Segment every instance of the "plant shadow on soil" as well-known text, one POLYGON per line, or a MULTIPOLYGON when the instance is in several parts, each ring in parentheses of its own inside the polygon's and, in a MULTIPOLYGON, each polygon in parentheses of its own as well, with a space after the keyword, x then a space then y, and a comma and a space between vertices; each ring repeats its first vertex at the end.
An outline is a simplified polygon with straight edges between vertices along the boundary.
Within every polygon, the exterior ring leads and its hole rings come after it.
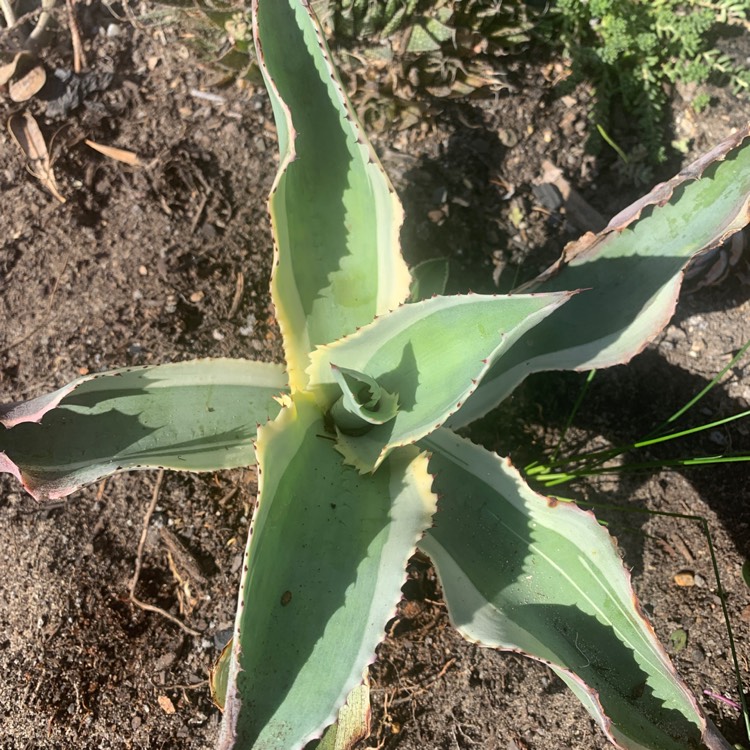
MULTIPOLYGON (((3 401, 27 398, 97 369, 208 356, 246 355, 278 361, 281 346, 267 290, 271 243, 264 203, 278 160, 267 98, 261 90, 221 88, 170 27, 121 23, 95 2, 81 28, 92 67, 116 60, 116 81, 68 119, 76 137, 64 141, 55 169, 68 204, 58 207, 27 174, 6 133, 0 133, 0 183, 7 209, 0 218, 0 314, 7 324, 0 340, 3 401), (132 149, 150 162, 145 169, 131 169, 89 153, 77 137, 132 149), (205 88, 225 96, 225 104, 212 104, 194 95, 205 88), (109 22, 118 25, 120 34, 104 34, 109 22)), ((146 546, 139 595, 169 610, 204 635, 194 639, 156 615, 136 609, 126 598, 143 517, 153 482, 152 474, 123 475, 80 492, 63 505, 36 506, 3 478, 0 506, 0 670, 0 748, 172 748, 206 750, 215 744, 219 717, 203 682, 232 625, 242 549, 256 489, 253 471, 233 471, 214 476, 166 475, 146 546), (153 530, 161 524, 176 532, 203 564, 206 583, 188 579, 171 562, 153 530)), ((455 265, 450 290, 493 291, 492 273, 503 262, 502 284, 517 265, 531 277, 555 260, 572 233, 560 212, 538 210, 531 186, 545 157, 555 162, 600 211, 613 213, 643 191, 618 191, 616 206, 600 187, 613 170, 584 152, 587 91, 575 91, 573 105, 560 102, 534 64, 517 72, 519 91, 481 103, 450 104, 422 130, 383 133, 376 140, 408 211, 403 239, 410 262, 445 253, 455 265)), ((433 569, 418 555, 409 565, 404 599, 372 668, 376 723, 373 737, 360 746, 407 750, 481 747, 490 749, 606 748, 607 742, 557 679, 542 665, 463 642, 449 625, 433 569)), ((675 327, 685 327, 683 339, 666 338, 627 367, 602 372, 573 437, 603 436, 615 443, 640 437, 653 427, 653 403, 679 406, 717 371, 746 329, 746 290, 735 280, 686 298, 675 327), (705 342, 700 358, 691 360, 688 348, 698 337, 705 342)), ((679 531, 694 560, 688 563, 672 538, 676 526, 628 516, 633 534, 619 533, 628 563, 641 573, 635 583, 663 641, 677 624, 689 632, 689 646, 672 657, 697 695, 706 687, 731 695, 733 681, 712 586, 675 589, 671 572, 688 565, 710 580, 699 532, 679 531)), ((748 514, 739 502, 746 481, 740 467, 621 480, 616 488, 598 481, 581 489, 584 499, 611 497, 613 488, 629 503, 657 498, 662 507, 709 514, 736 623, 748 594, 735 570, 748 540, 748 514)), ((494 418, 481 424, 483 442, 523 462, 518 446, 533 439, 539 447, 553 444, 579 388, 580 376, 549 374, 530 379, 494 418)), ((707 711, 732 741, 741 739, 736 712, 708 700, 707 711)), ((706 402, 723 415, 740 404, 738 392, 722 384, 706 402)), ((45 59, 49 66, 70 66, 69 38, 62 32, 45 59)), ((49 136, 59 128, 34 101, 29 106, 49 136)), ((723 134, 729 126, 717 111, 714 126, 723 134)))
MULTIPOLYGON (((615 509, 594 510, 615 534, 631 572, 637 579, 665 564, 672 574, 683 567, 700 567, 716 591, 703 531, 695 522, 663 518, 656 524, 648 514, 626 512, 638 507, 707 517, 711 533, 727 536, 718 543, 721 573, 741 657, 743 652, 746 592, 735 587, 738 567, 750 551, 750 513, 739 500, 746 477, 745 464, 649 472, 590 480, 566 494, 597 504, 621 505, 626 514, 615 509), (689 542, 682 558, 668 542, 674 535, 689 542), (658 545, 667 550, 658 563, 646 548, 658 545)), ((470 108, 448 115, 452 132, 443 151, 424 157, 406 173, 402 196, 408 213, 402 237, 407 255, 417 260, 443 255, 451 260, 449 291, 493 292, 490 251, 499 244, 507 248, 514 231, 497 179, 509 150, 500 143, 497 132, 483 125, 488 119, 483 111, 470 108), (503 230, 498 231, 497 215, 506 217, 503 230)), ((703 337, 715 336, 697 374, 694 367, 696 352, 681 348, 666 334, 629 364, 599 372, 568 437, 587 447, 594 435, 605 445, 628 444, 641 439, 704 388, 750 335, 745 319, 748 306, 748 283, 739 275, 716 287, 683 293, 670 329, 677 329, 683 344, 690 338, 689 319, 697 318, 703 337)), ((531 376, 505 404, 474 426, 469 433, 480 443, 512 457, 519 467, 555 448, 584 379, 572 373, 548 373, 531 376)), ((725 629, 720 617, 713 619, 706 648, 699 645, 702 622, 713 618, 673 610, 665 602, 679 596, 680 590, 661 581, 663 600, 658 607, 644 599, 648 613, 690 628, 692 644, 688 654, 672 654, 681 672, 690 672, 694 689, 713 680, 706 667, 707 648, 717 647, 729 672, 725 629)), ((549 215, 542 227, 527 214, 526 236, 542 237, 520 260, 519 283, 545 268, 557 258, 564 243, 573 237, 562 215, 549 215)), ((743 411, 750 402, 745 388, 739 396, 724 383, 717 386, 679 426, 706 422, 743 411)), ((711 442, 716 433, 702 433, 666 446, 656 446, 627 460, 663 460, 721 453, 729 447, 711 442)), ((645 191, 631 188, 618 190, 603 203, 600 194, 594 198, 606 215, 613 215, 645 191)), ((727 714, 717 720, 728 738, 741 742, 744 736, 741 717, 727 714)), ((731 453, 750 453, 747 428, 731 429, 731 453)), ((697 609, 716 614, 718 597, 705 591, 692 598, 697 609)), ((594 173, 615 175, 604 163, 591 169, 594 173)), ((734 369, 733 384, 741 384, 743 363, 734 369)), ((397 632, 409 636, 402 617, 396 621, 397 632)), ((424 736, 403 743, 405 747, 418 747, 424 736)), ((416 600, 429 599, 434 592, 414 595, 416 600)), ((417 575, 421 587, 427 584, 423 571, 417 575)), ((663 641, 671 632, 663 627, 660 632, 663 641)), ((525 174, 527 192, 533 175, 525 174)), ((419 614, 414 622, 417 633, 421 622, 419 614)), ((526 193, 527 207, 535 199, 526 193)), ((539 157, 531 161, 539 169, 539 157)), ((565 486, 556 490, 566 496, 565 486)))

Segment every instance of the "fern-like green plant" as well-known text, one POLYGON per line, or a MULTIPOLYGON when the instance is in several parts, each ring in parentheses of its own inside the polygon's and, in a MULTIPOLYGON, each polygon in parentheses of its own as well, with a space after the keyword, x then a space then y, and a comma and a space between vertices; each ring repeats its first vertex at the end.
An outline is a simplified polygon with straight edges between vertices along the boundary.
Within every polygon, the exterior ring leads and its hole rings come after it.
MULTIPOLYGON (((712 4, 695 0, 655 0, 651 2, 636 0, 556 0, 542 26, 541 35, 553 44, 560 44, 572 63, 572 74, 568 84, 586 80, 594 86, 596 98, 591 120, 610 132, 620 131, 622 123, 617 110, 628 116, 628 134, 637 134, 637 140, 644 147, 646 159, 652 164, 663 162, 667 155, 669 96, 666 90, 668 84, 704 84, 710 80, 729 86, 737 95, 750 89, 750 74, 744 64, 717 50, 714 43, 722 25, 734 23, 746 28, 750 14, 750 0, 718 0, 712 4)), ((696 108, 705 107, 708 103, 704 91, 698 91, 696 108)), ((601 141, 592 127, 592 144, 599 149, 601 141)))

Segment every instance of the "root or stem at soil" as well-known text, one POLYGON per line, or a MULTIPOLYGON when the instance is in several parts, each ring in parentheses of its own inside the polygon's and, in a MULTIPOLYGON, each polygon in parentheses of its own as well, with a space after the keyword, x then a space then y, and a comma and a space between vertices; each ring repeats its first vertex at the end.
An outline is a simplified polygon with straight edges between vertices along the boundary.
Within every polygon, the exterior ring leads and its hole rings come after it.
POLYGON ((160 469, 154 487, 151 500, 144 518, 142 531, 138 546, 135 564, 135 571, 129 589, 129 599, 136 607, 159 614, 189 634, 200 637, 201 633, 191 628, 168 612, 154 605, 149 604, 138 599, 134 593, 138 582, 142 566, 143 553, 148 532, 149 524, 157 503, 164 476, 164 469, 160 469))
POLYGON ((26 47, 35 52, 41 44, 42 37, 52 17, 52 13, 56 0, 42 0, 42 11, 36 24, 26 42, 26 47))
POLYGON ((16 18, 14 10, 9 0, 0 0, 0 10, 1 10, 6 23, 7 28, 13 27, 16 23, 16 18))
POLYGON ((82 45, 80 32, 76 16, 75 7, 77 0, 66 0, 66 4, 68 15, 68 22, 73 50, 74 72, 79 75, 86 66, 85 58, 82 45))

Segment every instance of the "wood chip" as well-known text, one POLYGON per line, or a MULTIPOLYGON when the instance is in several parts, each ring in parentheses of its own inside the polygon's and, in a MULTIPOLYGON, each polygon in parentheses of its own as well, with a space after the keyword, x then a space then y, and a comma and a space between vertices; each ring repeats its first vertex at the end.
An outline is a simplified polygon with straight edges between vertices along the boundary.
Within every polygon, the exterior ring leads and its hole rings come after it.
POLYGON ((689 564, 695 562, 695 556, 683 538, 676 532, 669 535, 670 541, 675 548, 685 559, 689 564))
POLYGON ((165 695, 160 695, 157 700, 160 707, 166 714, 170 715, 174 714, 176 710, 173 703, 169 697, 165 695))
POLYGON ((576 191, 564 177, 561 170, 550 161, 546 160, 542 164, 543 174, 540 182, 552 184, 559 190, 564 202, 567 217, 580 231, 591 231, 600 232, 606 225, 606 221, 603 216, 586 201, 581 194, 576 191))
POLYGON ((14 102, 19 103, 27 101, 42 89, 46 81, 46 72, 42 65, 36 65, 21 76, 12 80, 9 85, 8 91, 10 99, 14 102))
POLYGON ((236 284, 235 291, 228 315, 228 319, 232 319, 238 312, 242 299, 244 291, 244 274, 242 271, 238 271, 236 279, 236 284))
POLYGON ((85 144, 108 158, 133 166, 143 166, 139 158, 134 152, 102 144, 97 143, 86 138, 85 144))
POLYGON ((197 561, 190 551, 186 548, 177 536, 166 527, 159 528, 160 537, 171 554, 178 569, 180 574, 186 575, 192 580, 200 584, 205 584, 206 580, 197 561))
POLYGON ((689 570, 683 570, 674 575, 673 581, 679 586, 684 587, 691 587, 695 585, 695 576, 693 572, 689 570))

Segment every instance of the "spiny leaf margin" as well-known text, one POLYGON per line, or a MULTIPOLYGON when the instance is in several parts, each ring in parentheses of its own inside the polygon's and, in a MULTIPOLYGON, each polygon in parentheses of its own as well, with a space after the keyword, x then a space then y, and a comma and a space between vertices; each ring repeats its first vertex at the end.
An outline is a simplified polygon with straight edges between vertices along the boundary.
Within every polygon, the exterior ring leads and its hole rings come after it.
POLYGON ((449 420, 448 426, 456 430, 483 416, 498 404, 531 373, 549 370, 585 370, 626 363, 649 343, 664 328, 674 313, 686 265, 693 256, 707 252, 747 225, 750 214, 750 125, 739 131, 615 217, 599 235, 589 233, 567 247, 561 259, 534 280, 516 290, 541 292, 565 289, 589 289, 517 343, 501 366, 493 369, 462 409, 449 420))
POLYGON ((299 393, 285 399, 285 406, 275 421, 261 427, 258 437, 259 497, 249 534, 239 598, 225 709, 219 744, 220 750, 296 750, 317 737, 332 723, 351 690, 360 682, 398 602, 408 560, 432 519, 437 500, 432 491, 427 456, 412 446, 393 452, 376 476, 363 477, 342 463, 326 434, 322 416, 311 394, 299 393))
POLYGON ((374 471, 394 447, 412 443, 440 426, 473 392, 493 363, 501 362, 504 354, 516 340, 569 300, 575 293, 565 291, 547 295, 481 295, 473 294, 436 297, 402 306, 339 341, 318 348, 312 355, 308 373, 310 385, 325 411, 341 391, 336 384, 335 367, 345 367, 367 375, 377 381, 381 387, 397 397, 399 409, 395 418, 359 436, 339 434, 338 448, 348 463, 363 472, 374 471))
POLYGON ((403 217, 402 207, 344 92, 315 14, 307 0, 253 0, 254 35, 259 65, 270 95, 278 131, 281 163, 268 201, 275 243, 271 291, 284 342, 292 391, 304 389, 308 354, 315 346, 336 340, 408 299, 411 277, 399 249, 399 232, 403 217), (295 119, 303 123, 295 128, 295 119))
POLYGON ((281 408, 275 398, 288 389, 284 369, 278 365, 247 360, 222 358, 197 360, 156 366, 133 367, 86 375, 49 394, 26 402, 0 406, 0 471, 13 474, 36 499, 57 499, 68 495, 80 487, 114 473, 132 469, 167 468, 191 471, 210 471, 254 464, 253 436, 257 425, 275 416, 281 408))
POLYGON ((420 545, 435 564, 452 621, 465 638, 489 646, 523 653, 551 666, 567 681, 612 741, 623 749, 682 750, 716 738, 706 736, 706 722, 693 696, 678 676, 637 604, 628 571, 624 568, 613 541, 590 512, 537 495, 508 462, 442 428, 420 443, 433 453, 430 468, 436 475, 434 487, 440 497, 436 522, 420 545))

